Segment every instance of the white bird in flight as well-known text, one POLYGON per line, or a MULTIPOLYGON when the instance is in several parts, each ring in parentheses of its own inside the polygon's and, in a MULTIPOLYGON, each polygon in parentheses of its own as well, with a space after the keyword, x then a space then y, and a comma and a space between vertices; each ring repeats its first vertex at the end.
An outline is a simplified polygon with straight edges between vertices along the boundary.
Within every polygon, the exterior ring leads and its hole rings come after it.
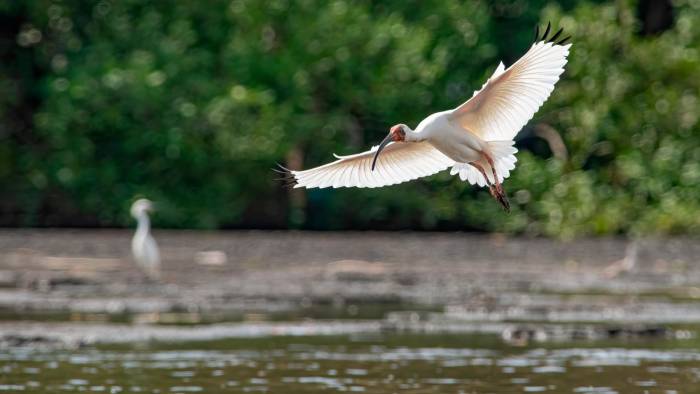
POLYGON ((153 205, 151 201, 147 199, 139 199, 132 204, 131 209, 131 214, 137 221, 137 228, 132 240, 132 251, 133 257, 138 266, 146 275, 151 280, 160 280, 160 257, 159 250, 155 241, 150 232, 150 220, 147 212, 153 211, 153 205))
POLYGON ((381 187, 396 184, 431 175, 451 167, 451 175, 459 174, 460 179, 479 186, 488 186, 493 197, 509 212, 509 203, 501 184, 515 167, 517 151, 513 139, 549 96, 564 69, 571 44, 565 44, 570 37, 557 40, 562 32, 562 28, 549 38, 550 23, 540 38, 538 26, 536 31, 535 42, 523 57, 506 69, 502 62, 482 87, 466 102, 454 109, 435 113, 422 120, 414 131, 403 123, 390 127, 390 132, 379 145, 366 152, 345 156, 334 155, 338 160, 312 169, 297 171, 282 168, 295 188, 381 187))

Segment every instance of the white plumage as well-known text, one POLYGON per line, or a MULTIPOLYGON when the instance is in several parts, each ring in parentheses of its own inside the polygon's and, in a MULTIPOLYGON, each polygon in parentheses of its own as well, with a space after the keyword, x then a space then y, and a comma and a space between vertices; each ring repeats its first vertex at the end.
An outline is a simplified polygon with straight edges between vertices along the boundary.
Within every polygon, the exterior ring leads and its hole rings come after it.
POLYGON ((486 140, 511 140, 530 119, 549 96, 564 69, 571 44, 564 46, 549 42, 540 41, 534 44, 528 52, 504 72, 502 62, 482 89, 474 93, 473 97, 453 111, 453 119, 465 128, 486 140))
POLYGON ((148 214, 153 208, 152 202, 146 199, 139 199, 132 204, 131 209, 131 214, 137 221, 137 228, 132 240, 132 252, 134 260, 139 267, 150 280, 160 280, 160 257, 159 250, 155 241, 150 232, 150 220, 148 214))
POLYGON ((389 134, 380 145, 362 153, 345 156, 336 156, 337 161, 307 170, 287 172, 296 187, 317 188, 334 187, 378 187, 396 184, 431 175, 451 167, 451 175, 459 174, 461 179, 480 186, 488 186, 492 194, 508 209, 508 203, 500 183, 506 178, 515 167, 516 159, 513 139, 549 96, 564 69, 571 44, 563 45, 568 38, 555 42, 562 29, 547 39, 550 28, 549 24, 543 36, 536 41, 522 58, 506 69, 503 63, 499 64, 493 74, 479 90, 467 101, 453 110, 438 112, 427 117, 413 130, 402 124, 393 126, 389 134))
POLYGON ((318 188, 333 187, 378 187, 396 184, 431 175, 446 169, 455 163, 427 142, 409 144, 405 143, 390 142, 382 152, 380 165, 376 167, 374 172, 370 170, 371 163, 378 146, 374 146, 370 151, 352 155, 344 156, 335 155, 337 161, 318 167, 304 171, 292 171, 296 178, 296 187, 318 188))

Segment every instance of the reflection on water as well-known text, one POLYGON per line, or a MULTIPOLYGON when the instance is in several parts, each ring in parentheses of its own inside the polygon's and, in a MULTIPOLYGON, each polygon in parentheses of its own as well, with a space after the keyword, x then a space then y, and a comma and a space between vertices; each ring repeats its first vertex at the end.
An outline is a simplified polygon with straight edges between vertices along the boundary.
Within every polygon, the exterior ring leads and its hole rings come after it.
POLYGON ((335 391, 378 393, 408 392, 415 393, 451 392, 553 392, 598 393, 651 392, 671 393, 692 392, 700 383, 700 351, 693 349, 666 349, 653 342, 637 343, 637 348, 571 346, 516 348, 505 346, 491 336, 414 336, 393 334, 386 336, 293 337, 154 345, 144 347, 98 348, 70 351, 40 351, 35 349, 16 347, 0 351, 0 392, 90 392, 123 393, 272 392, 307 393, 335 391))

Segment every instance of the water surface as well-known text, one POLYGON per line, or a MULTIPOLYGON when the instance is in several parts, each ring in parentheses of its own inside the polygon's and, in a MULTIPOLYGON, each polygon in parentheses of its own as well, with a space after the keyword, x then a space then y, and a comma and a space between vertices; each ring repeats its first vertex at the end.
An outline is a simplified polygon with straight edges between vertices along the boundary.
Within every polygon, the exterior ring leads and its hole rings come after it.
POLYGON ((687 341, 657 340, 610 344, 600 342, 560 343, 555 345, 515 347, 506 344, 495 335, 416 335, 387 333, 362 335, 282 337, 225 340, 202 342, 104 346, 73 350, 39 350, 35 347, 14 347, 0 352, 0 392, 26 392, 45 393, 68 392, 140 393, 253 392, 302 393, 338 392, 395 393, 503 393, 510 392, 629 393, 694 393, 700 385, 700 351, 687 341))

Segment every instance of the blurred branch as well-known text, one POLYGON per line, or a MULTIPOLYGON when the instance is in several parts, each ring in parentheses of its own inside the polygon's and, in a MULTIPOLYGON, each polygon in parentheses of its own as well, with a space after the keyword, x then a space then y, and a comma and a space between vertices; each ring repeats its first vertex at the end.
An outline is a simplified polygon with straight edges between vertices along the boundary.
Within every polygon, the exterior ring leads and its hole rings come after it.
POLYGON ((563 140, 558 131, 551 126, 545 123, 537 123, 534 128, 534 134, 546 141, 554 157, 564 162, 568 160, 568 152, 563 140))

